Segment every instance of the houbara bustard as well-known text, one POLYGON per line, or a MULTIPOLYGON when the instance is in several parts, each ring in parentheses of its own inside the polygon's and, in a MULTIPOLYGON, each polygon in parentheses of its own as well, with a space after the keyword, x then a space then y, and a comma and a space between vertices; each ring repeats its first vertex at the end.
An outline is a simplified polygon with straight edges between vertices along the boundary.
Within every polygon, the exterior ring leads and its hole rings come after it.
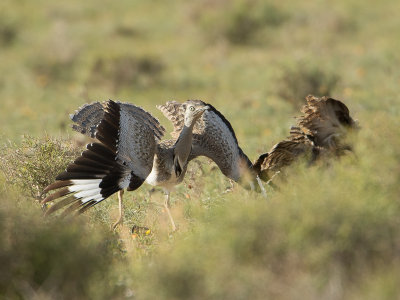
POLYGON ((310 95, 306 97, 306 105, 303 106, 301 116, 297 117, 297 124, 291 128, 289 137, 273 146, 269 152, 260 156, 253 165, 254 171, 262 180, 267 182, 278 172, 284 167, 289 165, 301 156, 307 156, 310 164, 319 159, 332 156, 337 157, 343 155, 346 150, 352 150, 351 146, 344 141, 349 130, 358 129, 358 123, 350 115, 349 109, 343 102, 327 97, 317 97, 310 95))
POLYGON ((242 180, 252 169, 252 164, 239 146, 231 125, 220 112, 211 105, 199 100, 189 100, 183 103, 172 101, 158 107, 174 125, 173 140, 160 141, 166 131, 151 114, 132 104, 111 101, 101 102, 83 105, 71 118, 74 123, 73 129, 96 139, 96 142, 88 144, 86 150, 57 177, 54 183, 45 188, 44 193, 57 190, 45 198, 42 203, 58 200, 46 211, 46 215, 65 207, 63 215, 74 212, 81 213, 117 192, 119 200, 119 218, 113 227, 117 226, 122 221, 122 197, 124 189, 132 191, 140 187, 145 181, 152 185, 164 187, 166 194, 165 207, 171 221, 172 229, 176 229, 169 207, 169 197, 171 188, 182 181, 186 171, 188 162, 198 156, 205 156, 213 160, 227 177, 237 182, 242 180))

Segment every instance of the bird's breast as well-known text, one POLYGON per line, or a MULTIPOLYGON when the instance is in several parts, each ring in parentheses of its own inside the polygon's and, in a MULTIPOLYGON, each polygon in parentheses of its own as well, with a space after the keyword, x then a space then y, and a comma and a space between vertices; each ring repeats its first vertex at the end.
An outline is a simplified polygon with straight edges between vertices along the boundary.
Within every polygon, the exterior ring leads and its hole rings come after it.
POLYGON ((167 160, 166 157, 156 155, 154 159, 152 170, 146 179, 146 182, 151 185, 156 186, 170 187, 176 185, 182 181, 184 177, 187 168, 185 165, 178 177, 176 174, 172 158, 167 160))

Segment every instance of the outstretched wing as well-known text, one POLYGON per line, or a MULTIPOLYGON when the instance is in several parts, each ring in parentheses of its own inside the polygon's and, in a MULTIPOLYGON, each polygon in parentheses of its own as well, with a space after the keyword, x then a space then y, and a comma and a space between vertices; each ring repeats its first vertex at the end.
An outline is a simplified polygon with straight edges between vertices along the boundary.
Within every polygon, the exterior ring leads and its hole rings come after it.
POLYGON ((282 168, 289 165, 301 155, 309 153, 312 153, 313 147, 312 143, 306 140, 300 141, 296 141, 287 139, 280 142, 273 146, 271 150, 267 153, 261 155, 255 162, 253 167, 255 172, 257 173, 262 180, 267 181, 270 179, 270 174, 278 171, 282 168))
POLYGON ((336 138, 341 136, 346 128, 357 127, 356 123, 350 116, 349 110, 345 104, 340 101, 326 97, 319 98, 311 95, 306 97, 307 103, 302 109, 303 115, 298 118, 298 125, 304 133, 312 138, 316 146, 327 147, 331 148, 336 147, 336 138))
POLYGON ((182 104, 174 101, 168 102, 159 108, 169 120, 173 123, 174 127, 173 136, 178 136, 183 127, 184 114, 187 104, 193 103, 208 105, 210 108, 204 112, 202 116, 196 123, 193 129, 193 135, 192 150, 189 157, 189 161, 198 156, 205 156, 213 160, 218 166, 224 175, 236 181, 240 179, 244 173, 249 171, 252 167, 252 164, 239 146, 234 130, 228 120, 213 106, 200 100, 189 100, 182 104))
MULTIPOLYGON (((74 113, 69 116, 74 123, 72 127, 74 130, 91 137, 95 138, 97 127, 103 119, 105 112, 106 107, 108 102, 97 102, 89 104, 85 104, 74 113)), ((134 115, 137 120, 142 122, 146 124, 151 128, 158 139, 161 139, 164 134, 165 130, 160 124, 152 115, 141 108, 131 104, 127 103, 115 102, 122 107, 120 108, 130 114, 134 115)))
POLYGON ((289 137, 273 146, 269 152, 261 155, 255 162, 253 167, 255 172, 264 180, 268 180, 270 171, 275 172, 292 163, 299 156, 305 154, 310 157, 310 164, 324 154, 334 153, 336 155, 340 155, 345 150, 351 147, 347 145, 341 145, 341 138, 347 128, 357 128, 357 124, 351 117, 348 109, 346 105, 340 101, 331 98, 325 97, 320 98, 310 95, 306 97, 307 103, 302 109, 303 115, 297 118, 297 125, 291 128, 289 137))
POLYGON ((94 132, 94 137, 99 141, 88 145, 86 150, 72 163, 67 167, 66 171, 58 175, 55 182, 46 188, 44 192, 58 190, 46 198, 43 203, 59 199, 48 211, 47 214, 69 205, 65 213, 77 210, 81 212, 105 199, 121 189, 135 190, 142 184, 151 171, 157 142, 163 135, 165 130, 156 119, 142 109, 131 104, 115 102, 111 100, 101 104, 103 116, 98 120, 100 113, 100 106, 96 103, 84 106, 77 114, 79 122, 87 133, 94 132), (89 108, 93 109, 86 123, 83 117, 83 112, 87 112, 89 108), (95 122, 99 123, 94 127, 95 122))

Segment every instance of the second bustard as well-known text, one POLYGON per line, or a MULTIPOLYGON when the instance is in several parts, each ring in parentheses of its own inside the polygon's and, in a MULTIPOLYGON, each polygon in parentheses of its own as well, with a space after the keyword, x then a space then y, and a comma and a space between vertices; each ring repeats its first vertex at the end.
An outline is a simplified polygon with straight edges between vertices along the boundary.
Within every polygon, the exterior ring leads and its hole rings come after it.
POLYGON ((162 186, 166 192, 166 200, 164 204, 172 225, 172 230, 176 228, 169 210, 169 193, 172 187, 182 181, 187 169, 187 165, 190 160, 201 155, 206 156, 214 160, 225 175, 238 182, 251 167, 251 163, 238 145, 235 134, 229 122, 211 105, 198 100, 189 100, 182 104, 174 101, 158 107, 173 124, 175 129, 172 140, 160 141, 166 131, 151 114, 132 104, 116 102, 110 100, 103 103, 98 102, 85 105, 72 116, 75 130, 92 137, 98 141, 87 145, 87 149, 72 163, 67 167, 66 171, 58 175, 55 182, 43 191, 58 190, 45 198, 42 203, 57 200, 48 210, 48 214, 65 207, 64 214, 76 211, 81 213, 117 192, 120 206, 120 216, 114 227, 122 221, 122 198, 123 190, 133 191, 141 186, 145 181, 152 185, 162 186))
POLYGON ((309 165, 318 160, 325 159, 330 156, 335 157, 339 157, 347 151, 352 151, 352 146, 346 143, 346 136, 350 131, 358 129, 358 122, 351 117, 348 107, 342 101, 327 97, 316 97, 309 94, 306 98, 306 103, 302 109, 302 115, 296 118, 297 122, 296 126, 292 126, 290 132, 290 136, 284 140, 274 145, 269 152, 261 155, 254 163, 253 169, 263 181, 269 182, 281 170, 285 167, 290 165, 301 156, 308 156, 309 165))

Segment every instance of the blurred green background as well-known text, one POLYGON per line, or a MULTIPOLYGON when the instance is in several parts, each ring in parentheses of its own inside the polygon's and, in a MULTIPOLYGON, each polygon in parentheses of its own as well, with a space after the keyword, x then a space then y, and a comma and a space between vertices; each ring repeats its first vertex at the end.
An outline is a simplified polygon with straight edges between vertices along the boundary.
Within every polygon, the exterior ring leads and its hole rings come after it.
POLYGON ((38 299, 124 299, 297 299, 301 295, 308 299, 394 299, 400 297, 400 207, 399 203, 400 155, 399 106, 400 64, 400 2, 395 0, 373 1, 277 1, 243 0, 166 1, 156 0, 87 1, 1 0, 0 5, 0 98, 1 186, 0 219, 0 297, 38 299), (344 102, 363 128, 354 140, 355 154, 323 167, 307 168, 301 163, 288 170, 288 178, 278 191, 268 190, 268 200, 237 187, 230 193, 224 193, 229 183, 213 166, 193 164, 185 181, 172 196, 173 212, 181 230, 169 235, 168 221, 162 209, 163 194, 146 186, 126 195, 125 226, 113 233, 108 227, 118 214, 115 196, 96 207, 80 219, 64 221, 55 219, 43 220, 40 205, 35 201, 41 188, 70 160, 82 141, 71 129, 68 115, 85 103, 110 99, 130 102, 141 106, 158 118, 167 129, 173 128, 154 106, 170 100, 200 99, 211 103, 225 115, 235 130, 242 149, 253 160, 286 136, 307 94, 331 96, 344 102), (130 236, 129 229, 134 224, 151 228, 152 234, 144 236, 130 236))

